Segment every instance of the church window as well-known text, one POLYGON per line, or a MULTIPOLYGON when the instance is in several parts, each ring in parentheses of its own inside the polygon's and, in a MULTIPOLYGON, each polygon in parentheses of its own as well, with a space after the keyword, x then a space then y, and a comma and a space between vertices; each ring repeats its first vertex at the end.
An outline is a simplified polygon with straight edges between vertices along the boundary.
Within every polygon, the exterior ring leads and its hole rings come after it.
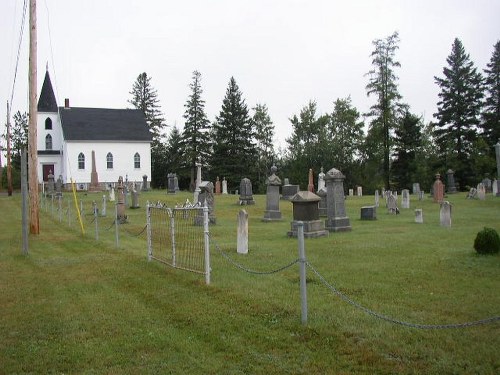
POLYGON ((52 130, 52 121, 50 117, 47 117, 45 121, 45 129, 48 130, 52 130))
POLYGON ((52 150, 52 136, 49 134, 47 134, 45 138, 45 149, 48 150, 52 150))
POLYGON ((110 153, 108 153, 106 157, 107 167, 107 169, 113 169, 113 155, 110 153))
POLYGON ((134 168, 136 169, 140 169, 140 154, 136 152, 134 156, 134 168))
POLYGON ((85 168, 85 157, 83 153, 80 153, 78 156, 78 169, 84 170, 85 168))

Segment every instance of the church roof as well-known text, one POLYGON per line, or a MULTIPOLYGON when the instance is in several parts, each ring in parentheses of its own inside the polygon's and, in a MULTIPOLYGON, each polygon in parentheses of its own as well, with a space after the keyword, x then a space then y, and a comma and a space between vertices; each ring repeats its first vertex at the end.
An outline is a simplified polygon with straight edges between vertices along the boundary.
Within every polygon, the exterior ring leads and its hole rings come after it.
POLYGON ((60 107, 59 110, 64 137, 68 141, 133 141, 150 142, 152 137, 146 122, 143 112, 137 109, 110 109, 94 108, 72 107, 68 108, 60 107))
POLYGON ((42 88, 37 107, 38 112, 57 112, 57 104, 56 100, 49 75, 48 71, 47 69, 42 88))

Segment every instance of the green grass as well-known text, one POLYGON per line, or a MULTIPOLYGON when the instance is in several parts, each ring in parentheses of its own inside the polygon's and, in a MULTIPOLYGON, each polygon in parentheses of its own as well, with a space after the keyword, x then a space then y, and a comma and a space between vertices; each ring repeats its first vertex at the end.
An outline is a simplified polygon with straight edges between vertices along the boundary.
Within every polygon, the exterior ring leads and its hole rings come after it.
MULTIPOLYGON (((136 236, 145 226, 145 209, 128 210, 129 223, 121 227, 119 248, 115 243, 110 207, 106 218, 100 218, 99 241, 95 241, 91 216, 84 216, 86 233, 83 237, 73 217, 70 227, 66 215, 60 223, 58 215, 42 208, 40 236, 30 236, 28 257, 21 255, 20 196, 0 196, 0 374, 51 373, 122 374, 126 373, 219 374, 325 374, 376 373, 491 374, 500 372, 500 323, 450 330, 419 330, 391 324, 373 317, 339 299, 308 269, 308 326, 301 325, 298 265, 269 276, 252 275, 235 268, 212 246, 212 285, 205 285, 203 276, 172 269, 156 262, 147 262, 145 235, 136 236)), ((331 233, 328 237, 305 240, 307 260, 335 287, 363 306, 394 318, 420 324, 460 323, 500 315, 500 255, 479 256, 473 250, 474 237, 485 225, 500 231, 500 198, 488 196, 486 201, 466 200, 464 193, 447 197, 453 205, 452 228, 439 227, 439 206, 428 197, 422 203, 413 198, 411 210, 402 210, 400 215, 389 215, 380 207, 377 221, 359 221, 361 206, 372 204, 373 196, 349 198, 345 203, 353 232, 331 233), (424 224, 414 223, 414 208, 423 208, 424 224)), ((217 225, 210 227, 211 236, 220 248, 245 267, 260 271, 274 270, 298 258, 297 241, 286 236, 291 220, 291 202, 281 202, 283 222, 263 223, 266 196, 255 196, 256 205, 244 207, 249 213, 250 251, 246 256, 236 254, 236 238, 237 196, 216 196, 217 225)), ((163 192, 154 191, 141 194, 140 202, 161 200, 172 205, 192 198, 190 194, 167 195, 163 192)), ((94 198, 100 203, 100 195, 78 194, 88 213, 94 198)))

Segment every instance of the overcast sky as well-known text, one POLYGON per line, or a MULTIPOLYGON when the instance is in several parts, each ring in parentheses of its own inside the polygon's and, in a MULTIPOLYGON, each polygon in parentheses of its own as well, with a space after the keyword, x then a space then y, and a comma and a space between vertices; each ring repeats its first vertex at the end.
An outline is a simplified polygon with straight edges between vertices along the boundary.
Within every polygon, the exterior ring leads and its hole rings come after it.
MULTIPOLYGON (((132 86, 138 75, 145 71, 151 78, 167 123, 182 129, 184 124, 184 105, 190 93, 189 87, 194 69, 201 72, 206 112, 212 122, 219 113, 230 77, 234 75, 249 109, 258 103, 266 104, 275 127, 277 143, 284 145, 292 130, 289 118, 296 114, 311 100, 317 101, 319 114, 331 112, 336 99, 351 96, 352 104, 362 113, 367 111, 376 98, 366 96, 367 73, 371 68, 372 40, 385 38, 397 30, 401 36, 396 58, 402 64, 398 71, 400 92, 413 113, 424 116, 425 121, 430 121, 435 112, 439 89, 434 81, 434 76, 441 76, 454 39, 458 36, 477 68, 482 71, 492 56, 493 46, 500 38, 500 0, 494 0, 357 0, 181 0, 38 0, 38 96, 42 85, 47 62, 59 106, 69 97, 72 107, 128 108, 132 86)), ((6 103, 11 95, 22 14, 23 0, 0 0, 0 88, 0 121, 2 133, 6 117, 6 103)), ((27 18, 12 106, 13 111, 27 111, 28 23, 27 18)))

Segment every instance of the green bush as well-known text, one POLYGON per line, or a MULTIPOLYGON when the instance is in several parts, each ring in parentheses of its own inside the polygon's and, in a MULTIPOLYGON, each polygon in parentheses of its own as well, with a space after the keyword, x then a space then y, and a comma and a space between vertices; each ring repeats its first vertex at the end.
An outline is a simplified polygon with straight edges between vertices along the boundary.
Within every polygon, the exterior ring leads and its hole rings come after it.
POLYGON ((476 237, 474 243, 474 249, 480 254, 487 254, 498 253, 500 250, 500 237, 496 230, 492 228, 484 227, 484 229, 479 232, 476 237))

